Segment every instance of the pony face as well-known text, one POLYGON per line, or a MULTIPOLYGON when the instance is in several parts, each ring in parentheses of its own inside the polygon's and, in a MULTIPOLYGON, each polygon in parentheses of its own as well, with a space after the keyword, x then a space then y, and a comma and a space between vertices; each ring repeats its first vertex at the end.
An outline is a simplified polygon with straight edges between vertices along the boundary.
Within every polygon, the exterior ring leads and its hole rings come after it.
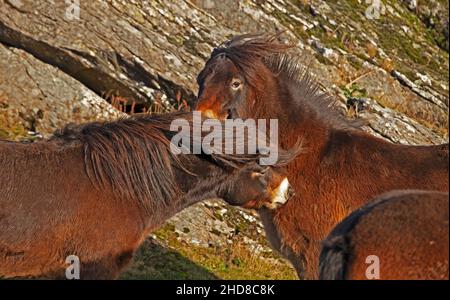
POLYGON ((199 85, 198 102, 195 110, 201 111, 208 118, 224 119, 245 118, 246 105, 250 90, 245 78, 236 65, 223 53, 217 56, 212 60, 208 62, 204 69, 199 75, 197 81, 199 85))
POLYGON ((294 195, 294 191, 289 182, 282 168, 263 167, 255 164, 256 165, 249 165, 238 171, 235 183, 233 187, 233 192, 224 199, 229 204, 246 208, 257 209, 264 207, 271 209, 276 209, 285 203, 294 195))
POLYGON ((255 34, 246 34, 235 37, 221 44, 212 51, 210 58, 206 63, 204 68, 197 77, 197 82, 199 86, 198 101, 196 109, 203 112, 207 117, 223 119, 230 118, 249 118, 260 107, 259 99, 266 96, 273 88, 273 76, 278 73, 278 68, 286 63, 285 60, 276 62, 271 68, 271 59, 284 52, 293 46, 280 43, 277 39, 281 33, 273 35, 255 34))

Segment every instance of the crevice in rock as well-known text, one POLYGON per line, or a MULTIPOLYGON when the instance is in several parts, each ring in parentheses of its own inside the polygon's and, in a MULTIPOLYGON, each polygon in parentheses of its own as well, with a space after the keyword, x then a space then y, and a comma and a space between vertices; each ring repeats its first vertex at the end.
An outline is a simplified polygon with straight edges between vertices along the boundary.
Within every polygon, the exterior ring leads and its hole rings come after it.
POLYGON ((98 57, 85 52, 64 47, 56 47, 20 32, 9 27, 0 20, 0 43, 10 47, 22 49, 38 59, 59 69, 107 100, 112 100, 104 95, 113 95, 118 96, 129 101, 128 105, 135 103, 138 111, 147 110, 153 103, 155 99, 149 94, 149 90, 158 90, 167 96, 168 103, 161 103, 164 106, 176 105, 180 98, 185 100, 189 106, 195 102, 196 98, 193 92, 157 74, 151 74, 141 65, 124 57, 113 51, 101 53, 98 57))

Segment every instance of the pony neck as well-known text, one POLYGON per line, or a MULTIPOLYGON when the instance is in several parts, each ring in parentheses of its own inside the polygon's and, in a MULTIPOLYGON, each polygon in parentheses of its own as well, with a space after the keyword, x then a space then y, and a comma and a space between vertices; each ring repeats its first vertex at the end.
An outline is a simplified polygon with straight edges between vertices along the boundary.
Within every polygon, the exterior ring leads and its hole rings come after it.
POLYGON ((326 143, 332 126, 323 119, 318 116, 311 107, 308 107, 305 102, 301 103, 297 98, 302 96, 296 89, 295 84, 292 80, 272 76, 269 80, 265 82, 266 86, 265 90, 267 91, 264 96, 259 98, 266 105, 258 105, 262 108, 256 110, 256 118, 269 119, 278 119, 278 126, 280 146, 286 149, 293 146, 300 137, 307 147, 317 153, 315 150, 320 150, 326 143))

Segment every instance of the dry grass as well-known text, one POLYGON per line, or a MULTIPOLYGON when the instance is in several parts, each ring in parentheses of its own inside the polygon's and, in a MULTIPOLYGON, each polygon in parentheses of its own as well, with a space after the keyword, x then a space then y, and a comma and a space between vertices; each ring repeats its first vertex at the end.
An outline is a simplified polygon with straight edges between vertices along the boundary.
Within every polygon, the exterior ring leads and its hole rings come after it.
POLYGON ((220 278, 226 279, 260 280, 265 279, 297 279, 295 272, 290 266, 278 264, 272 259, 265 258, 262 256, 251 251, 237 240, 230 245, 223 247, 212 249, 190 246, 180 250, 181 253, 205 267, 220 278))
POLYGON ((102 94, 101 97, 107 101, 116 109, 122 112, 127 114, 132 115, 136 113, 164 113, 172 111, 190 111, 191 109, 186 100, 182 96, 181 91, 177 91, 175 101, 170 101, 171 105, 164 104, 162 100, 162 93, 157 93, 153 99, 151 104, 138 104, 134 99, 130 99, 123 96, 112 90, 102 94))
POLYGON ((216 278, 225 279, 260 280, 276 279, 283 280, 297 279, 296 273, 289 263, 271 258, 272 254, 257 253, 251 250, 239 239, 233 239, 233 243, 220 247, 203 247, 186 243, 178 240, 176 234, 170 225, 166 225, 155 233, 161 243, 165 243, 163 247, 149 247, 148 243, 155 244, 154 240, 148 239, 140 249, 134 260, 133 265, 120 277, 124 279, 208 279, 216 278))
POLYGON ((28 136, 28 131, 25 127, 19 120, 18 116, 18 112, 15 112, 10 109, 7 104, 8 102, 4 99, 0 97, 0 139, 15 140, 19 140, 20 138, 24 138, 28 136))

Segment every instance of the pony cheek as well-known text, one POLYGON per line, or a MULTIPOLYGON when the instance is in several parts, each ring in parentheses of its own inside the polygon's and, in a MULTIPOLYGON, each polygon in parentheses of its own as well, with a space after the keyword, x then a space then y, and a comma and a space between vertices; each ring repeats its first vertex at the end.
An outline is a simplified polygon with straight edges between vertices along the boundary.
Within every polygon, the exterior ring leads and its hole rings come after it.
POLYGON ((251 90, 248 90, 243 93, 239 106, 243 113, 247 113, 252 112, 255 110, 257 103, 257 97, 256 93, 251 90))
POLYGON ((246 100, 245 99, 241 99, 239 100, 241 104, 237 106, 236 106, 235 110, 237 114, 236 118, 237 117, 240 118, 245 119, 249 118, 247 110, 244 104, 242 103, 246 100))

